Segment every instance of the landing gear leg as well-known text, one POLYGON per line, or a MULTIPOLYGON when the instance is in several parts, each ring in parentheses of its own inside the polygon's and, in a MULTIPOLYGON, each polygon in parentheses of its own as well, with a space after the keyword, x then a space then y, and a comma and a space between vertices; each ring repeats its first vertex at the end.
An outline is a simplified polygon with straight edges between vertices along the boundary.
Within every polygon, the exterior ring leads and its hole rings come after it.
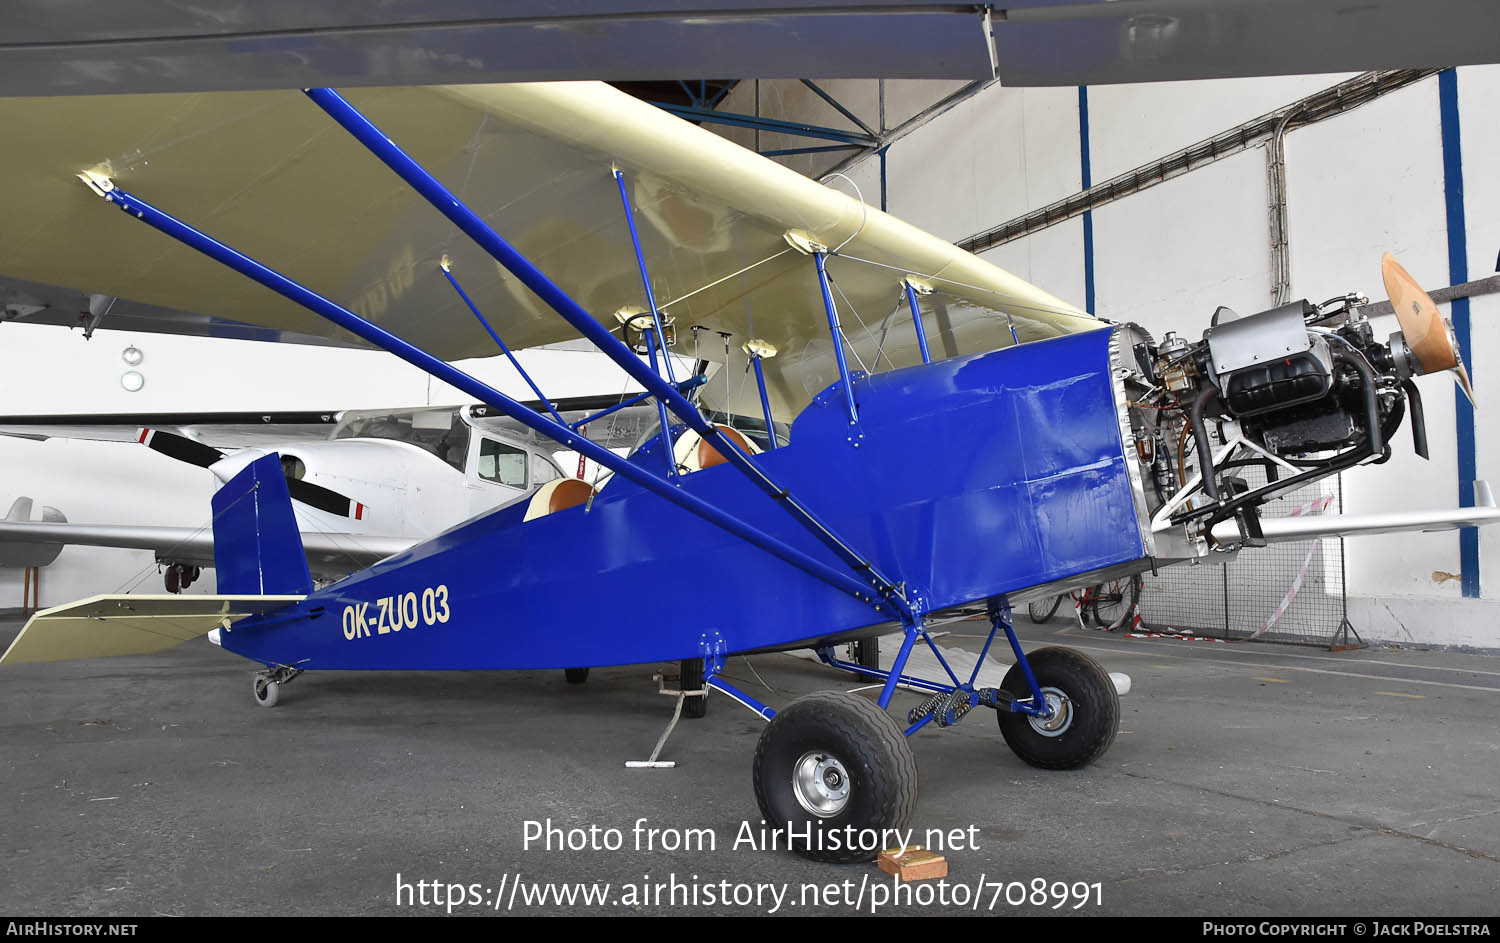
POLYGON ((281 686, 288 683, 303 672, 299 669, 281 666, 254 673, 253 679, 253 695, 257 706, 269 708, 278 705, 281 686))

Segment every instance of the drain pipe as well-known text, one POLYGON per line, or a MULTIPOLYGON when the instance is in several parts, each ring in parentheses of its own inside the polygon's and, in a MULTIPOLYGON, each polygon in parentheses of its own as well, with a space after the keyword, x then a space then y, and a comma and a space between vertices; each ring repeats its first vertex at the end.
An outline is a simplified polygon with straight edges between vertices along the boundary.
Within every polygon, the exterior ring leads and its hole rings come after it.
POLYGON ((1287 304, 1292 290, 1289 267, 1289 243, 1284 136, 1292 120, 1301 113, 1302 109, 1294 109, 1286 113, 1277 123, 1268 146, 1268 179, 1272 282, 1272 305, 1278 306, 1287 304))

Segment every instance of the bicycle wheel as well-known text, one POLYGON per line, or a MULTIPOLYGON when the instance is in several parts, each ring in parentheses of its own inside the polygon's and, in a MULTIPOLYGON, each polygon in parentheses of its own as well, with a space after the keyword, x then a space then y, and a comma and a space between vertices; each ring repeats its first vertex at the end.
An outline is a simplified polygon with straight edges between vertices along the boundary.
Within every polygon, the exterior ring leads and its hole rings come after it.
POLYGON ((1138 574, 1090 587, 1088 591, 1085 604, 1087 614, 1099 628, 1109 631, 1121 629, 1131 623, 1135 608, 1138 603, 1143 581, 1138 574))
POLYGON ((1028 616, 1034 624, 1042 624, 1048 622, 1055 614, 1059 608, 1064 597, 1063 594, 1031 601, 1027 605, 1028 616))

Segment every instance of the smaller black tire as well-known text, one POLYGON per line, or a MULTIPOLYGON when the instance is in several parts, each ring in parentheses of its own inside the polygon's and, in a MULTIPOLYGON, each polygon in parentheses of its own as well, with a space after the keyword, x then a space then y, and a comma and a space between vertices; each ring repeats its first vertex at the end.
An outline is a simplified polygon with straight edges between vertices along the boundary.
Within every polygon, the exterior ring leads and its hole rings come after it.
MULTIPOLYGON (((863 668, 880 668, 879 637, 870 637, 854 641, 853 646, 854 661, 863 668)), ((871 674, 860 675, 865 680, 879 680, 878 676, 871 674)))
POLYGON ((891 717, 871 700, 841 692, 818 692, 794 700, 771 720, 757 743, 753 767, 754 792, 767 827, 784 833, 792 825, 788 843, 795 852, 811 860, 833 863, 856 863, 874 860, 889 837, 884 830, 905 828, 914 813, 917 797, 917 767, 908 741, 891 717), (843 841, 851 833, 856 840, 843 841))
MULTIPOLYGON (((701 658, 681 660, 679 674, 679 691, 696 691, 704 689, 704 660, 701 658)), ((698 719, 707 716, 707 696, 702 696, 688 696, 683 699, 682 716, 686 718, 698 719)))
MULTIPOLYGON (((1072 648, 1048 647, 1031 652, 1027 657, 1040 688, 1057 712, 1049 721, 1005 709, 996 712, 1002 737, 1018 757, 1034 767, 1055 770, 1078 769, 1096 760, 1109 748, 1117 733, 1120 720, 1119 695, 1107 671, 1093 658, 1072 648)), ((1019 663, 1008 671, 1001 686, 1018 699, 1031 697, 1031 691, 1019 663)))
POLYGON ((586 667, 581 668, 568 668, 564 669, 566 680, 568 684, 575 685, 580 685, 585 683, 589 676, 590 669, 586 667))

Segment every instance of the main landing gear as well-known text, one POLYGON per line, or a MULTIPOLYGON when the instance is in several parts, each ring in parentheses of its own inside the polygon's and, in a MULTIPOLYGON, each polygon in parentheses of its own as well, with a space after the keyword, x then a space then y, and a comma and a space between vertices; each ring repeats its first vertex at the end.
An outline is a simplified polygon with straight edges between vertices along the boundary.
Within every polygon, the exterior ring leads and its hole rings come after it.
POLYGON ((929 723, 951 727, 977 706, 995 709, 1004 741, 1022 761, 1047 770, 1075 770, 1098 759, 1114 740, 1120 721, 1119 694, 1109 674, 1093 658, 1074 650, 1049 646, 1025 655, 1011 625, 1009 605, 1002 599, 990 601, 991 632, 967 682, 956 675, 921 626, 908 626, 906 640, 890 671, 836 658, 831 647, 818 650, 825 663, 860 677, 875 677, 885 682, 878 701, 850 693, 820 692, 796 699, 778 713, 723 681, 718 675, 723 663, 712 663, 705 683, 770 719, 757 744, 753 767, 754 793, 767 826, 785 832, 789 846, 805 857, 823 862, 848 863, 872 860, 912 818, 917 798, 917 769, 907 737, 929 723), (1003 632, 1017 659, 998 689, 974 687, 991 644, 1003 632), (920 639, 930 645, 952 683, 929 681, 904 674, 912 646, 920 639), (906 730, 886 711, 898 684, 930 693, 908 713, 906 730))

